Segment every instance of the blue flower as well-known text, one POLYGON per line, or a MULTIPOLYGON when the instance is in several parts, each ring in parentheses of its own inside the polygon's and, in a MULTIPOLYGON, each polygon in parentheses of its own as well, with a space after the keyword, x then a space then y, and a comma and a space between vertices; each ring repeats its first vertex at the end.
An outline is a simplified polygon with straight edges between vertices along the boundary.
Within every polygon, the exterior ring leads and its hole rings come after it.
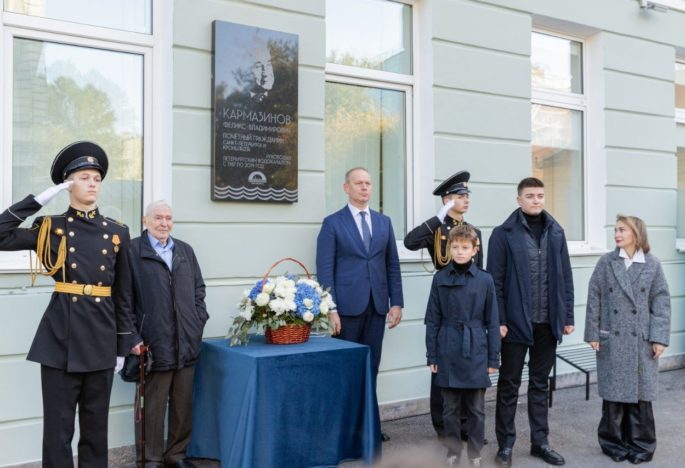
POLYGON ((302 317, 305 312, 311 312, 314 316, 318 316, 320 312, 319 308, 321 301, 320 295, 315 288, 307 284, 301 283, 298 284, 295 296, 296 312, 299 317, 302 317))
POLYGON ((255 301, 257 295, 261 292, 262 286, 262 280, 259 280, 255 285, 250 292, 248 296, 251 301, 255 301))

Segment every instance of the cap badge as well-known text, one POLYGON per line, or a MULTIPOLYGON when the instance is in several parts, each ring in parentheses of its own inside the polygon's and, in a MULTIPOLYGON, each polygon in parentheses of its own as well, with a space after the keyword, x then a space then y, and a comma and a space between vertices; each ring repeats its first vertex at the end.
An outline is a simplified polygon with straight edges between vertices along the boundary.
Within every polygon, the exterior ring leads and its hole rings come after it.
POLYGON ((95 158, 91 156, 88 156, 87 159, 88 162, 92 164, 96 162, 95 158))

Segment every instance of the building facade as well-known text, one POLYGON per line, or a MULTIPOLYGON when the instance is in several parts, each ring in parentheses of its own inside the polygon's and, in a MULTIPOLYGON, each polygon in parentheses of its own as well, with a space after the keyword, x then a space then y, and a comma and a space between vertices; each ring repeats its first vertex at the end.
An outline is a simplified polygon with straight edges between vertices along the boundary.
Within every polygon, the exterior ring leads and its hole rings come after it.
MULTIPOLYGON (((368 166, 375 183, 372 207, 392 217, 402 261, 405 306, 402 324, 386 334, 377 391, 386 417, 425 412, 429 385, 425 356, 423 319, 432 273, 429 256, 401 248, 404 234, 437 212, 438 200, 429 194, 440 181, 457 170, 471 171, 471 207, 466 219, 483 230, 485 246, 490 233, 514 209, 517 181, 532 174, 547 182, 548 209, 567 230, 576 290, 576 331, 562 346, 582 346, 587 283, 599 255, 613 247, 613 226, 616 213, 640 216, 647 222, 653 252, 662 260, 669 282, 673 307, 671 343, 662 365, 682 366, 685 349, 685 39, 685 0, 588 0, 565 1, 531 0, 118 0, 100 4, 62 0, 4 0, 0 19, 1 114, 0 123, 0 198, 3 207, 49 186, 48 167, 57 150, 72 140, 86 138, 101 142, 113 160, 102 197, 102 213, 128 223, 134 236, 140 231, 142 207, 156 198, 171 201, 175 214, 174 235, 194 245, 207 285, 208 322, 205 337, 224 337, 234 316, 239 296, 278 259, 290 255, 314 267, 316 238, 322 218, 346 203, 341 183, 347 167, 368 166), (298 203, 219 202, 210 200, 212 152, 212 23, 218 20, 299 35, 298 97, 298 203)), ((40 460, 42 424, 39 366, 24 359, 51 292, 50 279, 30 288, 28 252, 0 253, 0 466, 40 460)), ((132 386, 116 379, 111 402, 110 448, 133 444, 132 386)), ((65 197, 49 205, 55 212, 66 206, 65 197)))

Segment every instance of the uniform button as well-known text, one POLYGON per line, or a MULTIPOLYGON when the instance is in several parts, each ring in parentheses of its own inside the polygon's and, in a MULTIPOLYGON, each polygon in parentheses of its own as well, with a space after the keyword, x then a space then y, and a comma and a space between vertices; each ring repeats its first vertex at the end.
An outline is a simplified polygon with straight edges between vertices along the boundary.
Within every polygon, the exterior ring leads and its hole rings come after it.
POLYGON ((616 331, 615 334, 615 336, 619 336, 619 331, 616 331))
POLYGON ((58 235, 63 235, 64 233, 63 229, 59 228, 55 229, 55 234, 58 235))
POLYGON ((72 269, 76 269, 77 268, 77 264, 76 263, 72 263, 71 266, 72 269))
POLYGON ((74 296, 72 296, 72 302, 78 302, 78 297, 74 296))
POLYGON ((106 267, 103 265, 101 265, 100 268, 101 271, 105 271, 106 267))
POLYGON ((108 239, 109 237, 109 235, 108 234, 104 234, 103 237, 104 239, 108 239))
POLYGON ((609 290, 609 292, 613 292, 613 288, 610 287, 609 290))
POLYGON ((97 284, 98 286, 102 286, 102 282, 98 282, 97 284))
POLYGON ((107 226, 109 224, 105 221, 103 221, 102 224, 103 226, 107 226))
POLYGON ((106 255, 107 254, 107 250, 105 249, 103 249, 102 252, 103 255, 106 255))
POLYGON ((618 313, 618 312, 615 308, 613 312, 616 314, 618 313))
POLYGON ((635 314, 637 313, 636 310, 632 310, 632 313, 635 314))
POLYGON ((69 234, 70 237, 74 237, 75 233, 72 231, 70 231, 69 234))
POLYGON ((68 222, 73 222, 74 220, 74 218, 73 217, 69 217, 67 218, 68 222))
POLYGON ((96 301, 97 303, 101 302, 101 298, 100 297, 96 297, 95 299, 95 303, 96 301))
POLYGON ((75 251, 75 247, 70 247, 69 250, 69 252, 74 253, 75 251))

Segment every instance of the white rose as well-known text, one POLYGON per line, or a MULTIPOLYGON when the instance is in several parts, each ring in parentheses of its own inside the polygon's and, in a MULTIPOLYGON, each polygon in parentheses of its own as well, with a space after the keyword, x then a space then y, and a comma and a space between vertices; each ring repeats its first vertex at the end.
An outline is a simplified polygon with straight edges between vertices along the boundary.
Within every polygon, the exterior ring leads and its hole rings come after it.
POLYGON ((286 303, 283 299, 279 298, 277 298, 272 300, 269 304, 270 309, 274 312, 276 316, 279 316, 283 314, 286 310, 286 303))
POLYGON ((261 291, 267 294, 271 294, 273 291, 275 287, 275 285, 273 282, 269 281, 267 281, 264 285, 261 291))
POLYGON ((327 303, 326 302, 322 302, 319 307, 320 313, 323 315, 327 315, 329 311, 329 307, 327 303))
POLYGON ((313 301, 310 299, 309 298, 305 298, 303 301, 303 305, 308 309, 311 309, 313 306, 313 301))
POLYGON ((285 287, 289 289, 295 289, 296 287, 295 281, 287 279, 284 283, 285 287))
POLYGON ((263 293, 259 293, 261 294, 258 294, 255 300, 256 305, 261 307, 267 305, 269 302, 270 298, 269 294, 263 293))
POLYGON ((304 313, 302 317, 305 322, 312 322, 312 321, 314 318, 314 316, 312 312, 307 311, 307 312, 304 313))
POLYGON ((250 308, 246 308, 242 310, 239 315, 248 321, 252 319, 252 309, 250 308))
POLYGON ((288 310, 292 311, 296 310, 297 307, 295 302, 291 298, 291 300, 286 299, 285 301, 287 309, 288 310))

